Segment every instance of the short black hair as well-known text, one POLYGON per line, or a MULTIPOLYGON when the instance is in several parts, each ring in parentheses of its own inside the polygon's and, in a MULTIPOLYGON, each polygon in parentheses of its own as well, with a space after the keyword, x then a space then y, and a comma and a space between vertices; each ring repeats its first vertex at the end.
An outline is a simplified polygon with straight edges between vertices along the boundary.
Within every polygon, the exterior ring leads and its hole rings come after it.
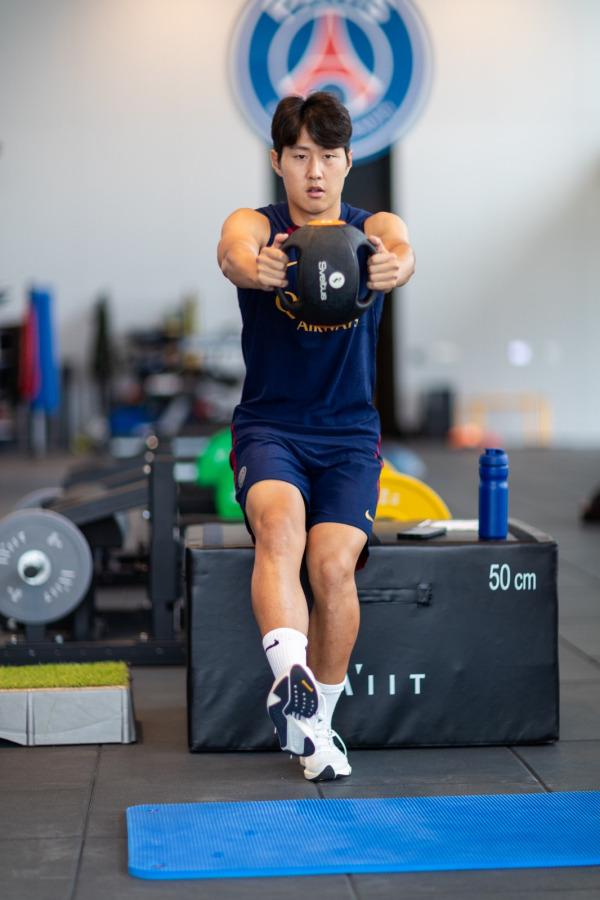
POLYGON ((273 146, 279 161, 284 147, 291 147, 297 143, 301 131, 304 126, 312 140, 320 146, 330 150, 342 146, 348 158, 352 130, 352 125, 349 112, 336 95, 322 91, 316 91, 304 98, 297 96, 289 96, 282 99, 278 104, 272 120, 271 131, 273 146))

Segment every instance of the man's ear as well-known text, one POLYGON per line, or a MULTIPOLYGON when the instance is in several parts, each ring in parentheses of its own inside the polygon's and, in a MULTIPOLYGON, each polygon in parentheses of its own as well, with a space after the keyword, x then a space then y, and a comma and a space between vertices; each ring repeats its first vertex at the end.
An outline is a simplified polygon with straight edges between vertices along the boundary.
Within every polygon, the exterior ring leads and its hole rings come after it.
POLYGON ((278 158, 277 153, 274 149, 271 149, 270 154, 271 164, 273 169, 278 175, 282 176, 282 173, 280 167, 278 158))
POLYGON ((352 166, 353 158, 353 151, 351 148, 348 152, 347 161, 347 174, 352 166))

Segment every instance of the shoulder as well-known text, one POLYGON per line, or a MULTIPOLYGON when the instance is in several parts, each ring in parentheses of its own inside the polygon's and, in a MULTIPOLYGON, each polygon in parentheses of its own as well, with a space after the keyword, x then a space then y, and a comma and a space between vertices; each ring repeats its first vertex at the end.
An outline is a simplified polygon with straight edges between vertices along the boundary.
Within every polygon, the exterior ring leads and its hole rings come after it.
POLYGON ((268 224, 269 220, 265 210, 264 209, 258 210, 244 207, 236 210, 229 215, 225 221, 224 226, 239 225, 243 225, 247 224, 259 227, 264 224, 268 224))
POLYGON ((223 224, 222 231, 222 237, 227 237, 234 238, 244 235, 251 237, 259 243, 261 247, 269 242, 271 234, 271 224, 269 219, 263 211, 256 210, 249 208, 240 208, 229 215, 223 224))
POLYGON ((380 212, 367 216, 364 223, 364 231, 367 236, 374 235, 381 237, 385 244, 387 239, 395 238, 397 241, 408 242, 408 231, 406 226, 402 219, 394 213, 386 212, 380 212))

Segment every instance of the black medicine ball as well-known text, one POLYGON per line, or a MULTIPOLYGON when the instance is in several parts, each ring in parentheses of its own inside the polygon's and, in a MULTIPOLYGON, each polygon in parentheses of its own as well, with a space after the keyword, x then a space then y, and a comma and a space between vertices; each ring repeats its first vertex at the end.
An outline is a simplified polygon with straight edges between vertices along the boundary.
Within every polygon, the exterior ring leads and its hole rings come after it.
POLYGON ((283 308, 299 316, 310 325, 343 325, 363 314, 371 306, 377 295, 376 291, 371 291, 363 298, 359 297, 361 276, 358 252, 359 248, 364 247, 369 255, 376 253, 375 248, 362 231, 349 224, 336 220, 324 220, 309 223, 291 234, 282 246, 282 250, 288 253, 294 248, 298 250, 297 271, 298 297, 297 302, 281 288, 276 290, 283 308))

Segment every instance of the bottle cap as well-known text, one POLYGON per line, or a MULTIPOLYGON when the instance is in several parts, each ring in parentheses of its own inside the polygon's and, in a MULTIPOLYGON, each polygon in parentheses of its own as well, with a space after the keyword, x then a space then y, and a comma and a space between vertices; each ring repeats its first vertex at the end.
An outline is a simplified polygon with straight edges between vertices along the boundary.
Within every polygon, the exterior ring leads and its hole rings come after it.
POLYGON ((508 464, 508 456, 504 450, 497 448, 485 448, 479 459, 480 465, 487 466, 499 466, 508 464))

